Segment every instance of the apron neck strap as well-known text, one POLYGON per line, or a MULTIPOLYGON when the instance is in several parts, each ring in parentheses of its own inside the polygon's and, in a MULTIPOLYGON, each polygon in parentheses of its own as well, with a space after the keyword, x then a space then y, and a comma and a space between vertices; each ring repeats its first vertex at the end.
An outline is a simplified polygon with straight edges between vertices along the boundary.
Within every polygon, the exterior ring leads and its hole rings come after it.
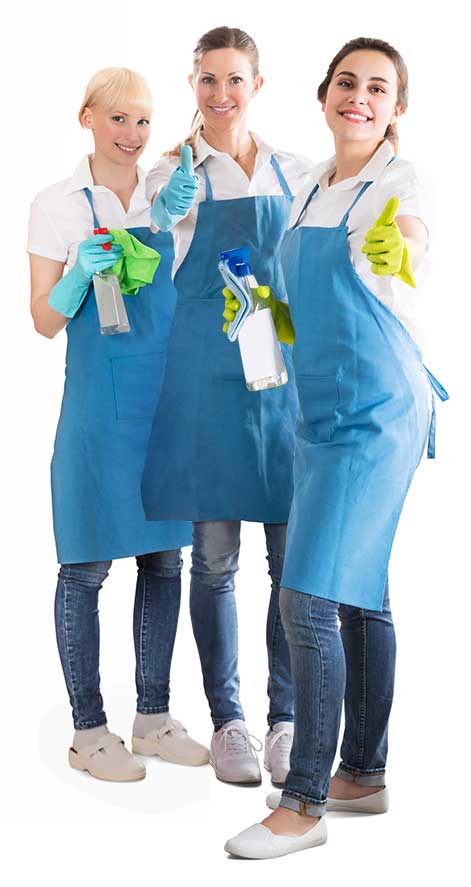
POLYGON ((272 154, 270 160, 272 166, 278 179, 281 188, 283 192, 284 196, 292 200, 295 199, 290 189, 287 181, 282 171, 278 161, 274 154, 272 154))
POLYGON ((298 226, 302 219, 310 202, 317 192, 319 188, 318 182, 312 189, 309 194, 295 222, 291 227, 290 231, 294 229, 298 226))
POLYGON ((364 184, 356 196, 354 200, 349 208, 343 217, 340 223, 340 227, 346 226, 351 212, 354 207, 366 191, 374 182, 371 181, 364 183, 364 184))
POLYGON ((206 168, 205 164, 204 162, 201 166, 205 180, 206 196, 206 201, 214 201, 212 187, 210 181, 206 168))
POLYGON ((98 219, 96 215, 92 195, 90 190, 87 186, 83 190, 85 194, 87 200, 90 206, 93 216, 94 228, 99 228, 101 227, 98 219))

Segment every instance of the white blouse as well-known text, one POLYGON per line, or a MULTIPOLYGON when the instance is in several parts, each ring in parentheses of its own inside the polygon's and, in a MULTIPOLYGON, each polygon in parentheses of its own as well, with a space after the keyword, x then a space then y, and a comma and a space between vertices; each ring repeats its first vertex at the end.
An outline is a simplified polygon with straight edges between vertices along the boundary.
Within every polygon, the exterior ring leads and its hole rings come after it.
MULTIPOLYGON (((270 161, 271 155, 275 155, 294 197, 308 180, 313 168, 311 161, 298 155, 276 151, 266 144, 256 134, 250 133, 257 146, 256 162, 251 180, 238 163, 228 154, 217 150, 206 143, 204 139, 200 138, 194 163, 195 171, 201 181, 195 202, 189 212, 171 229, 174 238, 175 258, 173 268, 173 276, 188 253, 195 231, 198 212, 198 204, 206 199, 205 179, 201 166, 204 162, 215 200, 236 199, 251 196, 266 196, 279 195, 283 193, 276 174, 270 161)), ((178 156, 170 157, 163 156, 147 175, 146 188, 148 201, 165 185, 180 162, 178 156)))
POLYGON ((427 256, 414 272, 417 288, 412 288, 394 276, 377 276, 371 270, 371 265, 361 250, 366 232, 370 229, 391 197, 398 197, 400 201, 398 215, 409 215, 417 217, 427 225, 427 214, 423 189, 418 180, 413 165, 400 157, 389 163, 394 154, 391 142, 385 141, 370 160, 357 175, 329 186, 328 181, 335 168, 335 157, 315 167, 312 171, 309 181, 297 196, 291 211, 290 226, 295 223, 310 192, 315 184, 319 183, 319 190, 312 199, 300 222, 300 226, 319 227, 333 227, 339 224, 365 182, 371 180, 374 184, 367 189, 351 212, 348 221, 348 244, 351 261, 365 285, 397 316, 420 347, 423 343, 423 281, 427 264, 427 256))

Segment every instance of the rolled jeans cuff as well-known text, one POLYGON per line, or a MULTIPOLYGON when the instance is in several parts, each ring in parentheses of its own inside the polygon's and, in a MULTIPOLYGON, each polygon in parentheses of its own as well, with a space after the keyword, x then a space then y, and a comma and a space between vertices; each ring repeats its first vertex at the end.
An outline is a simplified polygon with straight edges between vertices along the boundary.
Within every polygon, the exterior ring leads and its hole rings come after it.
POLYGON ((386 783, 385 778, 385 770, 366 773, 355 770, 351 770, 341 765, 340 765, 336 771, 335 776, 349 782, 365 786, 374 787, 379 786, 384 787, 386 783))
POLYGON ((293 795, 286 793, 283 790, 279 806, 292 810, 303 815, 314 817, 322 817, 326 812, 326 801, 322 802, 313 802, 302 798, 298 795, 293 795))

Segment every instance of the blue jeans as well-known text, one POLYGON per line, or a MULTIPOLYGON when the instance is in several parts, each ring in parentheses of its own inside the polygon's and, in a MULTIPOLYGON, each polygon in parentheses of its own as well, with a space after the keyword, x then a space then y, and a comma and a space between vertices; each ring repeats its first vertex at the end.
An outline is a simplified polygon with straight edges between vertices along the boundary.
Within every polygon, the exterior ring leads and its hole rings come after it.
MULTIPOLYGON (((240 520, 194 522, 190 595, 190 609, 193 629, 202 667, 204 687, 215 727, 219 727, 231 720, 244 718, 239 696, 237 612, 234 590, 234 577, 237 570, 240 544, 240 520)), ((268 722, 270 726, 280 721, 294 721, 289 651, 279 612, 279 586, 282 573, 286 536, 286 524, 265 524, 267 555, 272 586, 267 621, 266 637, 269 670, 268 687, 269 707, 268 722)))
MULTIPOLYGON (((57 641, 62 667, 72 709, 75 730, 99 727, 107 722, 100 691, 98 594, 111 566, 111 561, 62 565, 59 572, 55 601, 55 620, 57 641)), ((180 549, 147 554, 136 557, 138 570, 134 609, 133 628, 136 663, 137 710, 145 715, 169 711, 169 676, 180 605, 182 559, 180 549)))
POLYGON ((396 650, 395 634, 386 585, 382 611, 364 610, 285 588, 280 592, 280 609, 290 651, 294 692, 295 727, 289 774, 286 780, 281 802, 282 806, 314 816, 324 815, 331 771, 338 744, 342 706, 345 701, 345 728, 341 749, 341 762, 336 774, 344 779, 370 786, 384 786, 387 751, 388 722, 393 696, 396 650))

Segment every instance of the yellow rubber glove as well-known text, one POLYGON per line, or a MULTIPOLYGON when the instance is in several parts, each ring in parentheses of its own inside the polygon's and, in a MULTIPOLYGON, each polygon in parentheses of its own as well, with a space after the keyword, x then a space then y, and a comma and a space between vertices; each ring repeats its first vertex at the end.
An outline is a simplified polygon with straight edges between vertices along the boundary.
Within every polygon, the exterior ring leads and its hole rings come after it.
POLYGON ((365 236, 365 243, 361 249, 371 263, 371 271, 379 276, 394 275, 412 287, 416 287, 406 241, 395 221, 395 217, 399 208, 400 202, 398 198, 392 197, 388 202, 377 220, 365 236))
MULTIPOLYGON (((290 311, 288 304, 276 299, 268 286, 259 286, 255 291, 257 297, 267 301, 267 307, 271 308, 275 328, 278 340, 286 344, 293 345, 295 337, 295 333, 291 318, 290 311)), ((223 331, 227 333, 230 322, 235 318, 236 314, 240 307, 239 301, 235 299, 233 293, 227 287, 221 291, 225 298, 225 309, 223 313, 226 322, 223 327, 223 331)))

